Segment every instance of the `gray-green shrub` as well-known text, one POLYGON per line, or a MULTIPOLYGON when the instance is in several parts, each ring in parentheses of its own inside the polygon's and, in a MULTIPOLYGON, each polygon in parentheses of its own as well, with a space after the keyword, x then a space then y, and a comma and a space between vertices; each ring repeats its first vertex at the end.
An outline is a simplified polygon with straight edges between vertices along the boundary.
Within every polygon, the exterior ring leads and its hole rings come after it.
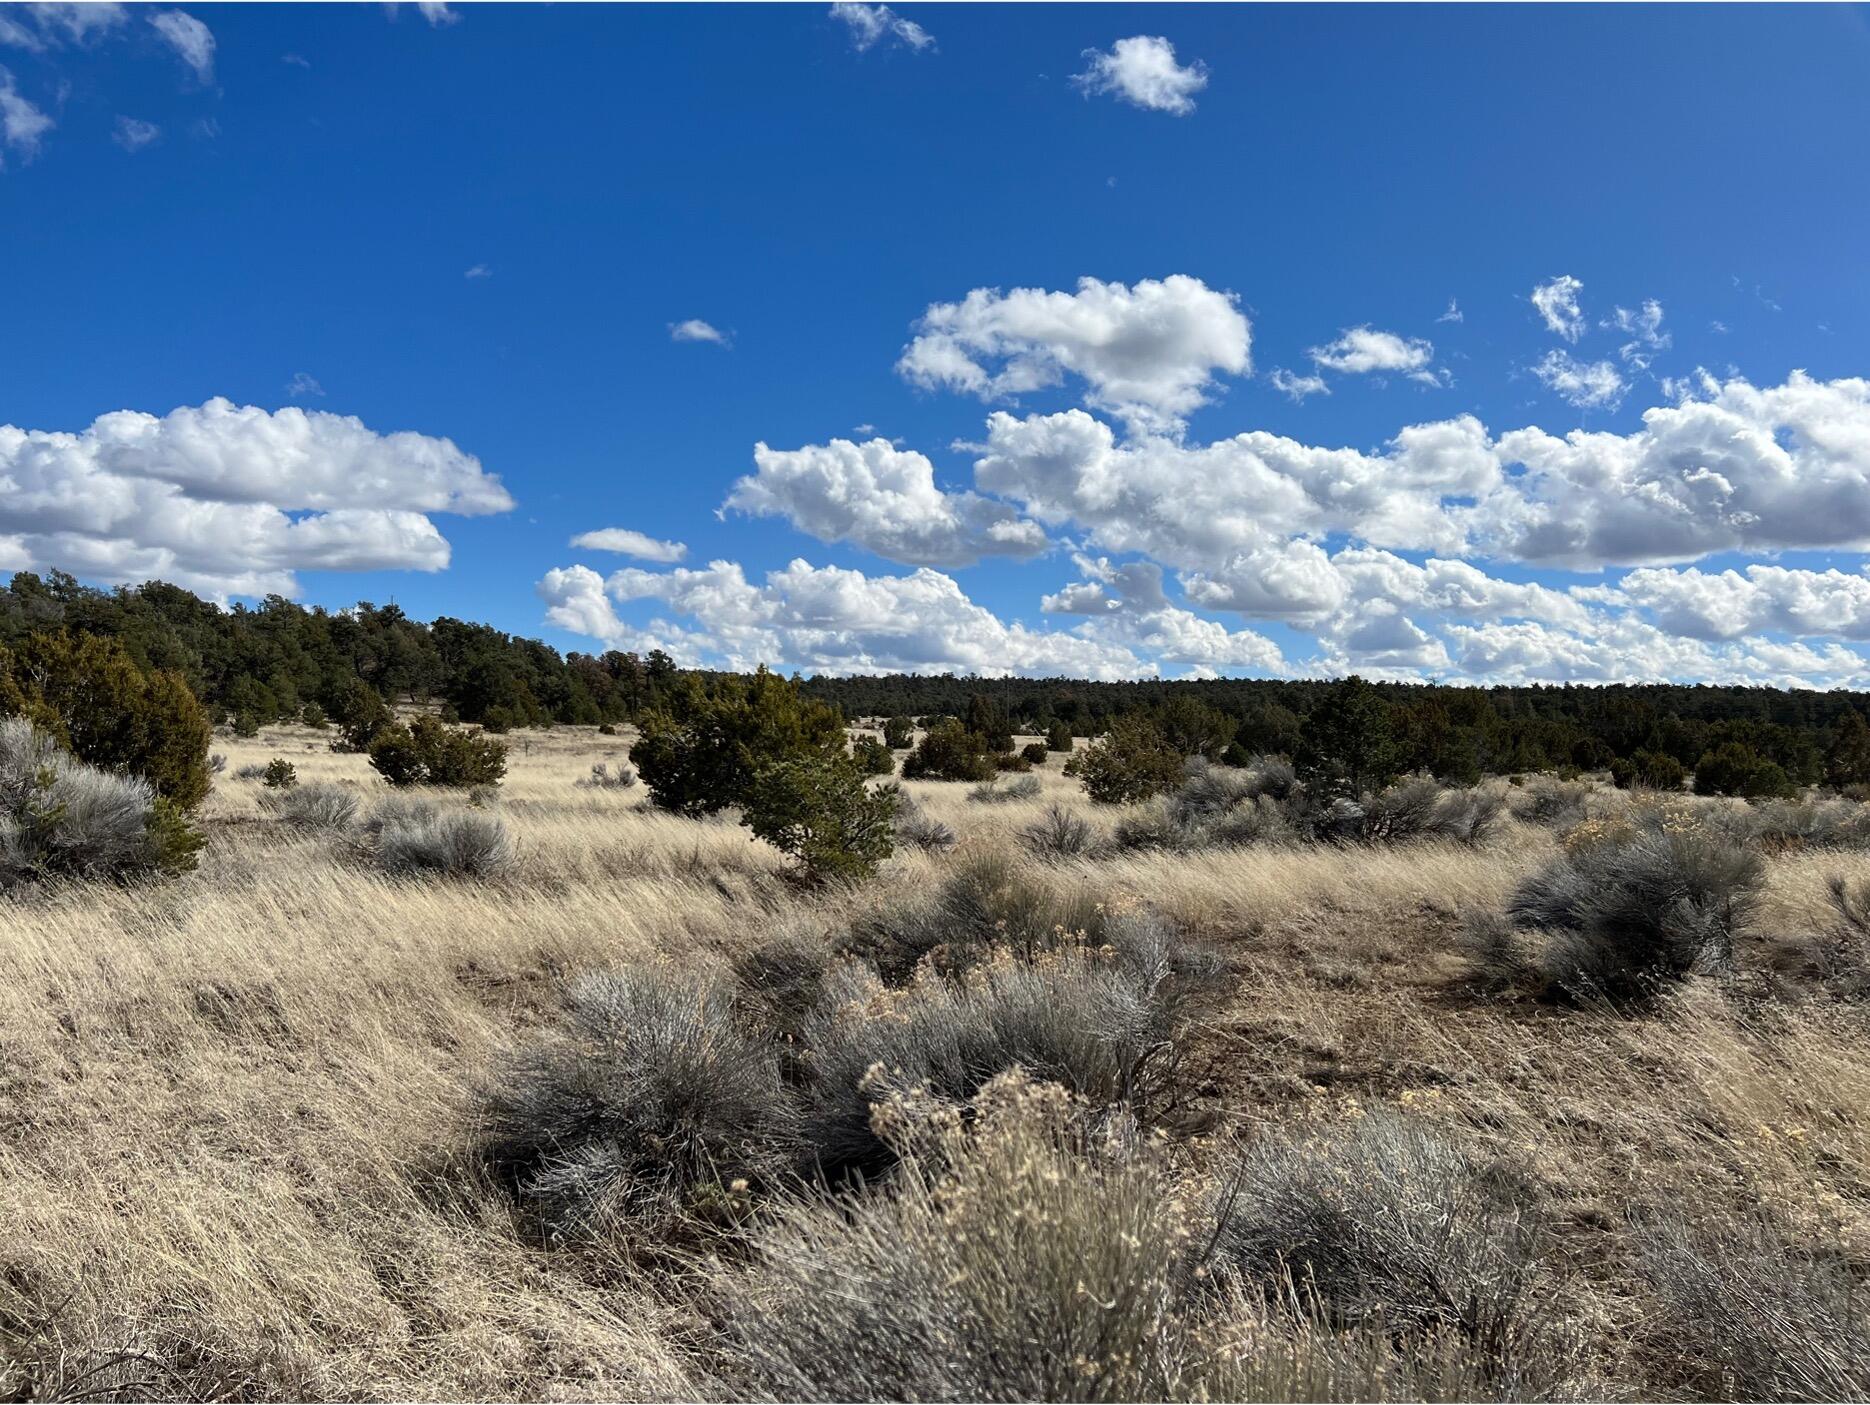
POLYGON ((591 1233, 622 1219, 663 1219, 682 1210, 703 1187, 732 1194, 736 1180, 761 1185, 788 1173, 796 1147, 795 1126, 774 1043, 741 1020, 731 990, 672 970, 618 969, 584 977, 569 989, 565 1026, 517 1053, 485 1089, 485 1150, 489 1160, 549 1231, 557 1235, 591 1233))
POLYGON ((824 1174, 833 1178, 854 1171, 871 1175, 889 1163, 889 1149, 872 1124, 875 1108, 890 1096, 921 1088, 963 1105, 992 1078, 1014 1068, 1062 1085, 1098 1110, 1154 1111, 1166 1102, 1176 1083, 1174 969, 1168 949, 1139 941, 1127 948, 1060 947, 1025 961, 1003 949, 979 962, 961 980, 923 971, 912 985, 894 994, 860 971, 843 971, 843 997, 825 1002, 806 1037, 813 1077, 804 1120, 804 1137, 824 1174))
POLYGON ((1479 974, 1502 983, 1529 987, 1535 994, 1560 994, 1576 999, 1643 1000, 1698 970, 1722 970, 1731 965, 1735 935, 1757 903, 1766 873, 1761 856, 1718 828, 1673 810, 1643 811, 1597 835, 1576 835, 1566 852, 1521 884, 1502 915, 1476 919, 1467 936, 1467 951, 1479 974))
POLYGON ((1505 1360, 1531 1332, 1530 1292, 1545 1237, 1532 1211, 1530 1190, 1517 1176, 1459 1148, 1417 1119, 1377 1111, 1333 1127, 1264 1133, 1243 1147, 1221 1193, 1215 1243, 1216 1268, 1277 1294, 1289 1282, 1302 1304, 1334 1322, 1375 1324, 1396 1332, 1457 1332, 1505 1360))
POLYGON ((1766 1220, 1724 1219, 1697 1228, 1675 1219, 1640 1226, 1638 1236, 1643 1266, 1662 1307, 1647 1323, 1648 1331, 1680 1366, 1683 1379, 1669 1383, 1697 1398, 1755 1401, 1787 1400, 1854 1401, 1870 1397, 1870 1293, 1841 1254, 1797 1249, 1766 1220))
POLYGON ((339 831, 347 828, 356 816, 360 803, 357 791, 343 785, 319 782, 266 791, 260 798, 260 805, 275 818, 292 827, 310 829, 339 831))
POLYGON ((997 781, 977 785, 969 790, 968 799, 973 802, 998 803, 1034 799, 1042 793, 1042 784, 1038 777, 1030 775, 1022 775, 1003 784, 997 781))
POLYGON ((835 1202, 800 1197, 757 1233, 751 1271, 721 1273, 714 1286, 727 1339, 729 1394, 763 1399, 1057 1401, 1177 1399, 1206 1396, 1200 1381, 1212 1362, 1177 1309, 1177 1282, 1189 1250, 1184 1215, 1160 1158, 1151 1155, 1088 1157, 1073 1109, 1056 1091, 1016 1081, 998 1083, 980 1098, 971 1130, 946 1106, 898 1098, 878 1110, 903 1162, 887 1183, 835 1202))
POLYGON ((371 829, 375 859, 386 871, 396 874, 436 874, 446 876, 489 878, 501 876, 513 867, 517 853, 506 824, 499 816, 468 809, 439 810, 431 807, 412 807, 408 812, 374 815, 371 829))
POLYGON ((145 874, 178 872, 193 868, 201 839, 183 820, 179 811, 142 778, 111 773, 82 763, 29 720, 17 717, 0 719, 0 888, 48 878, 123 879, 145 874))

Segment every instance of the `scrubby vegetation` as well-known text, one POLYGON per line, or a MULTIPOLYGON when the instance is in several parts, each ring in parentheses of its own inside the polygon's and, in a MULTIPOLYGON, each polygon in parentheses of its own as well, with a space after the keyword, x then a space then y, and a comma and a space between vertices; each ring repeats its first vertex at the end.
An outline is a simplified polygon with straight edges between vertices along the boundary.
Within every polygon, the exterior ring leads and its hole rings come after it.
MULTIPOLYGON (((220 718, 221 771, 187 708, 101 761, 34 713, 84 716, 84 687, 46 689, 16 669, 13 715, 0 724, 0 1065, 9 1241, 0 1251, 0 1385, 19 1398, 1554 1399, 1862 1398, 1870 1273, 1870 892, 1862 766, 1870 738, 1833 713, 1816 775, 1776 752, 1789 792, 1706 728, 1686 763, 1658 735, 1547 769, 1496 766, 1490 722, 1448 693, 1137 689, 1119 727, 1025 683, 843 719, 810 681, 662 674, 642 720, 497 739, 374 684, 321 702, 331 726, 220 718), (205 781, 194 811, 163 794, 148 766, 187 780, 205 781), (1617 786, 1609 764, 1642 751, 1648 777, 1617 786), (875 754, 924 764, 886 778, 875 754)), ((30 647, 133 700, 154 687, 145 660, 73 641, 30 647)), ((1500 735, 1561 735, 1531 703, 1500 735)), ((1615 710, 1567 697, 1565 716, 1615 710)))

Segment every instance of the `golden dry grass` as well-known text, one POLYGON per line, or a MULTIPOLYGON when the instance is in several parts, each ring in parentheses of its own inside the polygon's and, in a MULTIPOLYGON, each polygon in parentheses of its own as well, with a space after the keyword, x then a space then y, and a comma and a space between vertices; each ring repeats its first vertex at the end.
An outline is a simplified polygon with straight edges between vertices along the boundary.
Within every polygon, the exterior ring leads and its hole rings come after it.
MULTIPOLYGON (((332 838, 291 832, 267 819, 237 767, 284 755, 301 777, 379 789, 362 758, 330 754, 324 734, 279 727, 250 740, 216 738, 229 763, 205 811, 209 839, 200 871, 167 886, 30 893, 0 907, 0 1389, 15 1395, 157 1394, 253 1398, 670 1398, 712 1393, 691 1314, 619 1257, 527 1243, 504 1197, 469 1160, 478 1085, 504 1050, 555 1013, 566 976, 632 962, 718 963, 779 931, 829 933, 848 909, 936 884, 958 855, 899 854, 865 895, 814 895, 785 880, 782 860, 730 821, 693 822, 645 812, 645 792, 578 788, 594 761, 624 759, 629 739, 575 729, 516 735, 499 805, 520 845, 518 871, 499 882, 395 881, 373 871, 332 838)), ((1275 849, 1045 863, 1052 878, 1158 908, 1229 958, 1228 987, 1200 1010, 1192 1040, 1202 1102, 1215 1129, 1347 1115, 1381 1103, 1445 1122, 1523 1164, 1561 1229, 1558 1271, 1591 1379, 1660 1390, 1631 1228, 1647 1214, 1715 1216, 1765 1205, 1802 1237, 1870 1264, 1870 1045, 1860 1013, 1823 1001, 1754 1000, 1747 982, 1701 984, 1654 1014, 1630 1017, 1485 999, 1462 987, 1452 939, 1464 908, 1495 905, 1551 850, 1548 834, 1518 825, 1484 848, 1275 849)), ((1116 816, 1092 812, 1052 759, 1038 800, 979 805, 961 784, 907 787, 971 849, 1005 848, 1055 800, 1108 831, 1116 816)), ((1824 880, 1861 858, 1775 858, 1761 931, 1804 931, 1824 921, 1824 880)))

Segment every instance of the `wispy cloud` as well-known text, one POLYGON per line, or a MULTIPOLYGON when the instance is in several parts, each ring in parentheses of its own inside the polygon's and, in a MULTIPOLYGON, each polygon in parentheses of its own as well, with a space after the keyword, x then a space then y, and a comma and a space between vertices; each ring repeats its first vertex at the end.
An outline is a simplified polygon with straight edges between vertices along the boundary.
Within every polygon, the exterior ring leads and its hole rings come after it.
POLYGON ((1312 394, 1330 394, 1329 386, 1321 375, 1299 375, 1283 367, 1273 370, 1269 378, 1274 388, 1299 403, 1312 394))
POLYGON ((162 133, 158 124, 138 118, 120 115, 116 118, 113 140, 126 151, 134 153, 143 149, 157 141, 162 133))
POLYGON ((731 347, 731 334, 723 332, 704 320, 692 318, 669 324, 671 340, 677 342, 699 342, 731 347))
MULTIPOLYGON (((0 148, 27 162, 38 154, 45 134, 55 125, 52 119, 18 91, 11 72, 0 67, 0 148)), ((4 160, 0 158, 0 167, 4 167, 4 160)))
POLYGON ((215 37, 204 23, 183 11, 171 10, 150 15, 149 22, 159 35, 190 68, 201 83, 206 84, 212 81, 215 50, 215 37))
POLYGON ((1575 344, 1583 332, 1585 323, 1578 299, 1583 286, 1581 280, 1569 275, 1561 275, 1535 287, 1529 298, 1549 331, 1575 344))
POLYGON ((571 547, 617 553, 664 564, 679 562, 687 555, 687 547, 683 542, 657 539, 635 530, 623 528, 605 528, 585 532, 573 537, 570 543, 571 547))
POLYGON ((849 28, 853 47, 859 51, 865 51, 880 43, 903 44, 915 50, 931 49, 935 42, 932 36, 918 24, 899 15, 886 4, 859 3, 855 0, 841 0, 832 5, 829 12, 831 18, 841 21, 849 28))

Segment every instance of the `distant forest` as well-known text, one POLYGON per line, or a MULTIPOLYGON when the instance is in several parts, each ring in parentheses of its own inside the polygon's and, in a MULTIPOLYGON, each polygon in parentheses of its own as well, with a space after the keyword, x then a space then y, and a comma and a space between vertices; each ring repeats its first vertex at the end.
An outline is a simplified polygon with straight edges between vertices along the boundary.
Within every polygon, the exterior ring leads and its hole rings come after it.
MULTIPOLYGON (((65 628, 119 638, 142 665, 178 670, 217 720, 247 728, 315 713, 342 720, 367 690, 387 701, 436 705, 445 715, 492 728, 627 722, 669 706, 683 672, 663 653, 562 654, 538 641, 446 617, 419 624, 391 604, 334 612, 270 596, 256 607, 224 608, 162 582, 108 591, 87 587, 65 574, 18 573, 0 596, 0 648, 27 633, 65 628)), ((1732 743, 1776 765, 1795 783, 1855 779, 1838 771, 1840 738, 1856 739, 1869 694, 1744 687, 1663 685, 1465 686, 1378 684, 1374 686, 1405 764, 1456 780, 1489 773, 1635 766, 1659 777, 1732 743)), ((1021 732, 1043 732, 1060 722, 1080 736, 1098 735, 1117 716, 1138 712, 1167 717, 1197 704, 1231 733, 1236 753, 1301 751, 1308 720, 1341 684, 1241 679, 1118 682, 899 675, 801 679, 804 692, 856 718, 994 715, 1021 732)))

